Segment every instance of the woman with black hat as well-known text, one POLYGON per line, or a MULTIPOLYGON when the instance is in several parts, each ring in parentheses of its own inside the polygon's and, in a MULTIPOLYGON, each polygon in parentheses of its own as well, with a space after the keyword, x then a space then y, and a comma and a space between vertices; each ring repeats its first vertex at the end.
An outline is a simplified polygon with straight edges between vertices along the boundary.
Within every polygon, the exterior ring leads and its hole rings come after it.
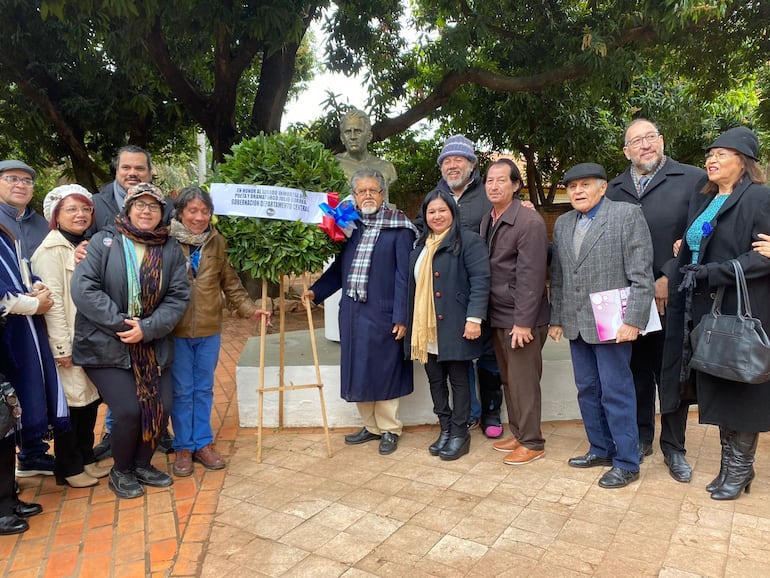
POLYGON ((73 364, 82 366, 111 410, 114 418, 111 441, 114 465, 109 475, 109 486, 119 498, 136 498, 145 494, 142 486, 165 487, 174 483, 170 476, 152 466, 150 460, 171 410, 172 396, 173 329, 183 316, 189 299, 189 286, 185 259, 178 245, 161 221, 166 198, 158 188, 148 182, 129 187, 122 212, 117 216, 115 224, 100 231, 90 241, 86 258, 76 266, 71 283, 72 297, 77 309, 72 357, 73 364))
POLYGON ((680 286, 683 291, 678 295, 673 291, 667 317, 667 327, 672 329, 667 336, 662 381, 682 381, 682 387, 696 388, 700 423, 719 425, 722 449, 720 473, 706 488, 715 500, 737 499, 743 491, 749 492, 754 475, 753 465, 759 432, 770 431, 770 382, 754 385, 726 380, 694 370, 688 372, 689 356, 689 333, 706 313, 710 312, 716 290, 721 285, 727 286, 722 307, 723 314, 735 314, 737 307, 735 280, 731 260, 738 259, 744 271, 753 312, 766 326, 770 324, 770 303, 766 300, 770 290, 770 260, 753 250, 752 244, 758 234, 770 229, 770 188, 766 186, 758 161, 758 139, 752 131, 743 126, 723 132, 707 149, 705 166, 708 178, 699 200, 692 203, 684 238, 678 257, 680 266, 679 283, 671 283, 672 287, 680 286))

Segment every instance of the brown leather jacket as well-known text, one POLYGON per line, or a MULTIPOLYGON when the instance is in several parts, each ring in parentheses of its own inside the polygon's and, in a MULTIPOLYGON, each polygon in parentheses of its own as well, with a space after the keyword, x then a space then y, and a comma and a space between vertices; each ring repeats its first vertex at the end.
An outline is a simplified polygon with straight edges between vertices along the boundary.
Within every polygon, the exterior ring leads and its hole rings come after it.
POLYGON ((190 245, 179 244, 188 262, 188 275, 191 290, 189 304, 182 319, 173 332, 175 337, 189 338, 211 336, 221 332, 222 324, 222 312, 226 303, 236 310, 239 316, 247 318, 252 316, 258 308, 249 297, 234 269, 228 263, 226 253, 226 240, 215 229, 201 249, 201 256, 197 278, 193 276, 189 265, 190 245))

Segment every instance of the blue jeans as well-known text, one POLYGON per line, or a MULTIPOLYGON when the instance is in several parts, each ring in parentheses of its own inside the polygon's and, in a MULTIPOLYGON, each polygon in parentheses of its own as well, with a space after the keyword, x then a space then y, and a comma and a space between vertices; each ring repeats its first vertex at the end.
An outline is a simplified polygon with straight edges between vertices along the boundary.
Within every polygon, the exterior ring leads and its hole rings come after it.
POLYGON ((221 333, 211 336, 195 338, 175 338, 175 351, 172 369, 174 403, 172 413, 172 421, 174 433, 174 449, 196 451, 212 443, 214 439, 212 427, 210 422, 213 404, 214 372, 218 361, 221 339, 221 333))
POLYGON ((630 342, 619 343, 588 344, 579 336, 570 342, 573 370, 578 393, 578 401, 590 447, 590 452, 598 456, 612 458, 613 466, 634 472, 639 471, 638 432, 636 421, 636 394, 630 364, 632 346, 630 342))

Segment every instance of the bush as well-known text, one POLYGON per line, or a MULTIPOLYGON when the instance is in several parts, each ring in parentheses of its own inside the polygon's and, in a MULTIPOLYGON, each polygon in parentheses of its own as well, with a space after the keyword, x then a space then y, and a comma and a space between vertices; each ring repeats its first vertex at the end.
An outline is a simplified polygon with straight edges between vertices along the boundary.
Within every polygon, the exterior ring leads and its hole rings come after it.
MULTIPOLYGON (((317 272, 339 249, 339 245, 331 240, 317 225, 279 220, 242 217, 219 217, 216 226, 227 240, 229 257, 233 266, 254 278, 278 282, 281 275, 299 275, 305 272, 317 272)), ((341 195, 347 193, 346 178, 333 155, 320 143, 307 140, 293 134, 278 134, 269 136, 262 135, 237 144, 212 178, 213 182, 240 184, 256 184, 296 188, 304 191, 319 192, 338 191, 341 195)))

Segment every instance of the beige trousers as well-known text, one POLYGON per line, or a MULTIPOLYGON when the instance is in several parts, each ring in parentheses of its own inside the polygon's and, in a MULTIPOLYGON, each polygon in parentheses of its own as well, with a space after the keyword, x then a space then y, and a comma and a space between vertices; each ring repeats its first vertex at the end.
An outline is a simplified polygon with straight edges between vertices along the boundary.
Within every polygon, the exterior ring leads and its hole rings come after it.
POLYGON ((357 407, 366 428, 371 433, 380 435, 384 432, 389 432, 400 436, 402 432, 402 423, 397 416, 400 398, 395 399, 369 402, 356 402, 357 407))

